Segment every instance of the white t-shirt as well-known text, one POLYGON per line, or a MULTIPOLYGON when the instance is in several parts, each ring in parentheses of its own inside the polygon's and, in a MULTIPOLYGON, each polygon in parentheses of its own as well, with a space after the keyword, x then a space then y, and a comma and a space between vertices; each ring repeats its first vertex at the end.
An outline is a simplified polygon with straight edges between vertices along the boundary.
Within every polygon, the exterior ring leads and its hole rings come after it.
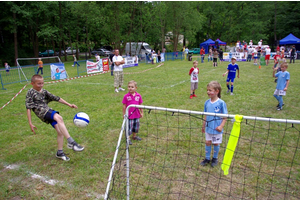
POLYGON ((100 56, 98 54, 96 57, 95 55, 96 61, 98 61, 100 60, 100 56))
MULTIPOLYGON (((115 63, 114 67, 114 71, 123 71, 123 64, 120 64, 118 67, 115 63)), ((118 55, 120 56, 116 56, 116 54, 113 58, 113 63, 114 63, 118 61, 122 61, 123 60, 122 56, 118 55)))
POLYGON ((258 43, 259 48, 260 47, 262 46, 262 42, 260 40, 258 43))
POLYGON ((191 81, 192 83, 197 82, 198 82, 198 75, 199 71, 198 68, 194 68, 192 73, 191 74, 191 81))
POLYGON ((265 49, 266 55, 270 55, 271 53, 271 49, 269 48, 267 48, 265 49))
POLYGON ((254 43, 250 41, 249 44, 249 46, 252 46, 253 44, 254 43))

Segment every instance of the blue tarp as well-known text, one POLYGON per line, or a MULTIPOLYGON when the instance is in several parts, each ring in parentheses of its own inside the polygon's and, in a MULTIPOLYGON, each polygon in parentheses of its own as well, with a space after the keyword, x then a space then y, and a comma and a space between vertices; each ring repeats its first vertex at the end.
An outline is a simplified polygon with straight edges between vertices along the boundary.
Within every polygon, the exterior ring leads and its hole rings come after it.
POLYGON ((300 44, 300 39, 296 37, 291 33, 290 34, 281 40, 280 41, 280 45, 289 44, 300 44))

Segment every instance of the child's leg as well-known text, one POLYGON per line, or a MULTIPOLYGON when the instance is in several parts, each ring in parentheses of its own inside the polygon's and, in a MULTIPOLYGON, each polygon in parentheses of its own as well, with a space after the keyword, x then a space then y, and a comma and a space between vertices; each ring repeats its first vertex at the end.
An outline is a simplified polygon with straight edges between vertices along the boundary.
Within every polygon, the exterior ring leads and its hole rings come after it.
POLYGON ((205 152, 205 158, 208 160, 210 160, 211 150, 211 145, 212 141, 206 141, 205 152))
POLYGON ((283 104, 283 96, 282 95, 278 95, 279 107, 280 108, 282 108, 283 104))
POLYGON ((220 149, 220 144, 214 144, 214 151, 213 158, 217 159, 218 158, 218 154, 220 149))
POLYGON ((55 128, 57 132, 57 136, 58 150, 63 150, 63 142, 64 136, 59 128, 57 124, 53 127, 55 128))
POLYGON ((229 83, 228 81, 226 84, 226 85, 228 89, 228 92, 230 90, 229 83))
POLYGON ((54 126, 57 126, 60 132, 60 134, 61 134, 68 139, 69 137, 70 139, 70 135, 64 123, 63 119, 59 114, 55 113, 53 117, 53 118, 57 123, 58 124, 54 126))
POLYGON ((231 84, 231 93, 233 93, 233 87, 234 89, 233 83, 232 81, 231 84))

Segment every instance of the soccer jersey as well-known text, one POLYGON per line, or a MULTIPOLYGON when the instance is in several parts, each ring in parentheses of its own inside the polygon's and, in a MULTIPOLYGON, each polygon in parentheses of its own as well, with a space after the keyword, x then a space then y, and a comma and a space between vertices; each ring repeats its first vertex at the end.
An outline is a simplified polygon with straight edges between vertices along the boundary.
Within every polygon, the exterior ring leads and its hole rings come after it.
POLYGON ((51 101, 59 101, 60 97, 56 96, 52 94, 46 90, 42 89, 40 92, 32 88, 30 89, 29 89, 26 95, 26 102, 25 100, 26 109, 32 109, 35 114, 43 121, 46 122, 44 118, 45 114, 47 113, 50 108, 48 105, 51 101))
POLYGON ((236 70, 239 70, 239 68, 237 64, 235 62, 234 66, 231 62, 228 66, 227 70, 229 70, 228 77, 229 78, 235 78, 236 76, 236 70))
POLYGON ((286 82, 290 79, 290 75, 288 71, 282 72, 283 71, 279 71, 279 72, 275 74, 275 77, 278 77, 277 82, 276 89, 279 90, 284 90, 284 89, 286 86, 286 82))
MULTIPOLYGON (((224 114, 228 114, 226 103, 221 99, 216 100, 215 102, 211 102, 211 99, 208 99, 205 103, 204 108, 204 112, 215 113, 224 114)), ((205 132, 211 134, 222 134, 223 132, 223 130, 220 132, 217 131, 216 128, 221 125, 223 119, 221 117, 215 116, 211 116, 207 115, 206 118, 206 127, 205 132)))
POLYGON ((199 70, 200 69, 192 67, 190 70, 189 74, 191 77, 191 82, 198 82, 198 78, 199 70))
MULTIPOLYGON (((130 105, 139 105, 143 103, 143 102, 142 98, 140 94, 136 92, 134 97, 131 93, 127 93, 124 97, 122 101, 123 104, 126 104, 126 108, 130 105)), ((129 114, 128 118, 131 119, 135 119, 140 118, 140 112, 138 108, 135 108, 133 107, 129 109, 129 113, 127 114, 129 114)))

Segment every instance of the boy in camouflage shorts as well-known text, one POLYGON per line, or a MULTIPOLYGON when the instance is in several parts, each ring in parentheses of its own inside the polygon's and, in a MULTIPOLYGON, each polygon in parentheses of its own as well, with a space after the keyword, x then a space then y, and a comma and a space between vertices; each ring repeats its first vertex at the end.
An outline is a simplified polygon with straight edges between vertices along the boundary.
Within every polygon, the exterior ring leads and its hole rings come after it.
POLYGON ((85 148, 77 144, 72 137, 70 137, 69 133, 59 112, 51 109, 48 105, 51 101, 57 101, 63 104, 67 105, 72 108, 77 108, 77 106, 73 104, 70 104, 61 98, 52 94, 43 88, 44 82, 44 78, 40 75, 33 75, 31 79, 31 83, 33 88, 29 89, 26 95, 26 105, 28 120, 31 130, 35 135, 35 129, 38 129, 32 124, 31 117, 31 109, 35 114, 39 118, 44 122, 48 124, 50 123, 57 132, 57 136, 58 150, 56 154, 56 157, 65 161, 69 161, 71 159, 65 155, 63 151, 63 140, 65 136, 68 142, 67 147, 76 151, 83 151, 85 148))

